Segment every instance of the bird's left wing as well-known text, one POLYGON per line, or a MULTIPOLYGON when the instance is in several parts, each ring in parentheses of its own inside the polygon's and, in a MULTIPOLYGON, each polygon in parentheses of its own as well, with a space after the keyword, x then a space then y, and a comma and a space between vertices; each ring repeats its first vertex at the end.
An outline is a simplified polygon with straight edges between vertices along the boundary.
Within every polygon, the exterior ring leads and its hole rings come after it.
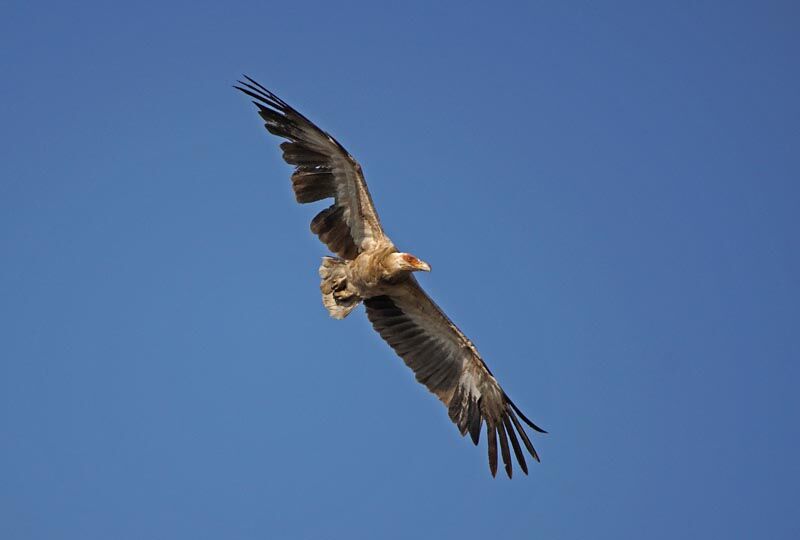
POLYGON ((341 144, 273 93, 245 75, 246 82, 241 81, 235 88, 253 98, 268 132, 288 140, 280 145, 286 162, 297 167, 291 178, 296 199, 299 203, 308 203, 333 197, 335 202, 312 219, 311 229, 332 251, 345 259, 354 259, 360 252, 369 250, 385 237, 359 164, 341 144))
POLYGON ((447 406, 450 418, 457 426, 463 437, 468 431, 477 446, 483 422, 486 426, 489 464, 492 475, 497 473, 497 442, 499 438, 501 454, 507 475, 512 477, 512 467, 509 448, 509 440, 521 468, 527 475, 527 465, 517 435, 522 439, 523 444, 536 461, 540 459, 518 419, 520 418, 537 432, 546 433, 525 417, 504 392, 470 341, 429 297, 413 277, 386 289, 385 294, 364 300, 368 317, 376 330, 414 372, 417 380, 423 384, 447 406))

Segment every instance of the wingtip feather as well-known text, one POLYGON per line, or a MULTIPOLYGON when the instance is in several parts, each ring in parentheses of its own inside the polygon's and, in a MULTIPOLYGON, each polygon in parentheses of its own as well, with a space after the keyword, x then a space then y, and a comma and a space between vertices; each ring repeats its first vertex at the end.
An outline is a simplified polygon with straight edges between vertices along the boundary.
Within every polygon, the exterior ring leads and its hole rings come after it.
POLYGON ((540 462, 538 454, 531 442, 527 434, 514 413, 512 409, 508 411, 508 416, 513 423, 517 431, 522 439, 523 443, 528 451, 535 460, 535 461, 540 462))
POLYGON ((504 394, 504 397, 506 401, 513 409, 526 424, 536 431, 543 434, 547 434, 548 432, 538 426, 526 417, 508 396, 504 394))
POLYGON ((497 435, 494 426, 490 426, 487 421, 487 439, 488 455, 490 470, 492 477, 496 477, 497 469, 497 435))
POLYGON ((502 421, 497 426, 498 436, 500 444, 502 458, 505 470, 509 479, 511 479, 513 475, 512 465, 506 431, 502 421))
POLYGON ((513 427, 508 415, 503 416, 503 424, 510 440, 518 463, 523 472, 527 475, 528 474, 528 470, 526 461, 513 427))

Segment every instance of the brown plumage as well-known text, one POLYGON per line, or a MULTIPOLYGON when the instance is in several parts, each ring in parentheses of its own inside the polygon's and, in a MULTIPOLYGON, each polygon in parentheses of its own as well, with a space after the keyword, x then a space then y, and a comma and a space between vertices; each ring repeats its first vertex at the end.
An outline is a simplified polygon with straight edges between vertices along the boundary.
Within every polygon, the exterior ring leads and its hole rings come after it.
POLYGON ((508 477, 512 476, 511 448, 521 469, 527 474, 527 466, 519 439, 535 461, 540 460, 519 419, 540 433, 546 433, 524 416, 502 389, 470 341, 420 287, 412 272, 431 270, 427 264, 412 255, 398 251, 382 229, 359 164, 337 141, 256 81, 246 77, 235 88, 253 98, 268 132, 288 140, 280 145, 286 162, 296 167, 291 179, 296 199, 300 204, 333 198, 333 204, 313 217, 310 230, 339 257, 324 257, 320 272, 323 303, 333 318, 343 319, 362 301, 373 327, 415 373, 416 378, 442 401, 462 436, 469 433, 474 443, 478 444, 482 425, 486 425, 489 466, 493 477, 497 472, 499 440, 501 458, 508 477))

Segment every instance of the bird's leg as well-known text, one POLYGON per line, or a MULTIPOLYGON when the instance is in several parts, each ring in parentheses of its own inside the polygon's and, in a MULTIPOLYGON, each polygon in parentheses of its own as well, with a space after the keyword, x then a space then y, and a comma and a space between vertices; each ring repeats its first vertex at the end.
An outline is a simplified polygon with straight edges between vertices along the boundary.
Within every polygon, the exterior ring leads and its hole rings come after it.
POLYGON ((335 277, 331 281, 331 289, 335 292, 339 292, 347 288, 347 279, 344 275, 335 277))

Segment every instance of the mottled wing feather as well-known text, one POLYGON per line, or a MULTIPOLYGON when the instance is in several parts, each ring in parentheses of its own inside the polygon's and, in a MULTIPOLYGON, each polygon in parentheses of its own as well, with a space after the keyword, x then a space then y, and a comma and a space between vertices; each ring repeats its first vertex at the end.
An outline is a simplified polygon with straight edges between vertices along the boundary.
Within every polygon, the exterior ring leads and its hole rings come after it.
POLYGON ((346 259, 354 259, 359 253, 370 249, 385 236, 382 229, 359 164, 336 140, 267 89, 248 77, 244 77, 248 82, 239 81, 240 86, 234 87, 253 98, 268 132, 288 140, 280 145, 286 162, 296 167, 291 177, 296 200, 301 203, 309 203, 333 197, 334 202, 330 207, 322 211, 312 220, 311 229, 333 252, 346 259))
POLYGON ((508 477, 513 475, 508 439, 521 468, 527 475, 527 466, 517 436, 521 438, 525 447, 535 460, 539 462, 539 457, 518 419, 517 414, 534 430, 545 433, 521 413, 504 392, 472 344, 422 289, 414 278, 405 281, 386 289, 385 294, 365 299, 365 304, 368 317, 376 330, 414 372, 418 381, 423 384, 447 406, 449 415, 463 436, 468 432, 477 446, 482 424, 486 425, 490 471, 495 475, 497 468, 497 444, 499 439, 502 460, 508 477))

